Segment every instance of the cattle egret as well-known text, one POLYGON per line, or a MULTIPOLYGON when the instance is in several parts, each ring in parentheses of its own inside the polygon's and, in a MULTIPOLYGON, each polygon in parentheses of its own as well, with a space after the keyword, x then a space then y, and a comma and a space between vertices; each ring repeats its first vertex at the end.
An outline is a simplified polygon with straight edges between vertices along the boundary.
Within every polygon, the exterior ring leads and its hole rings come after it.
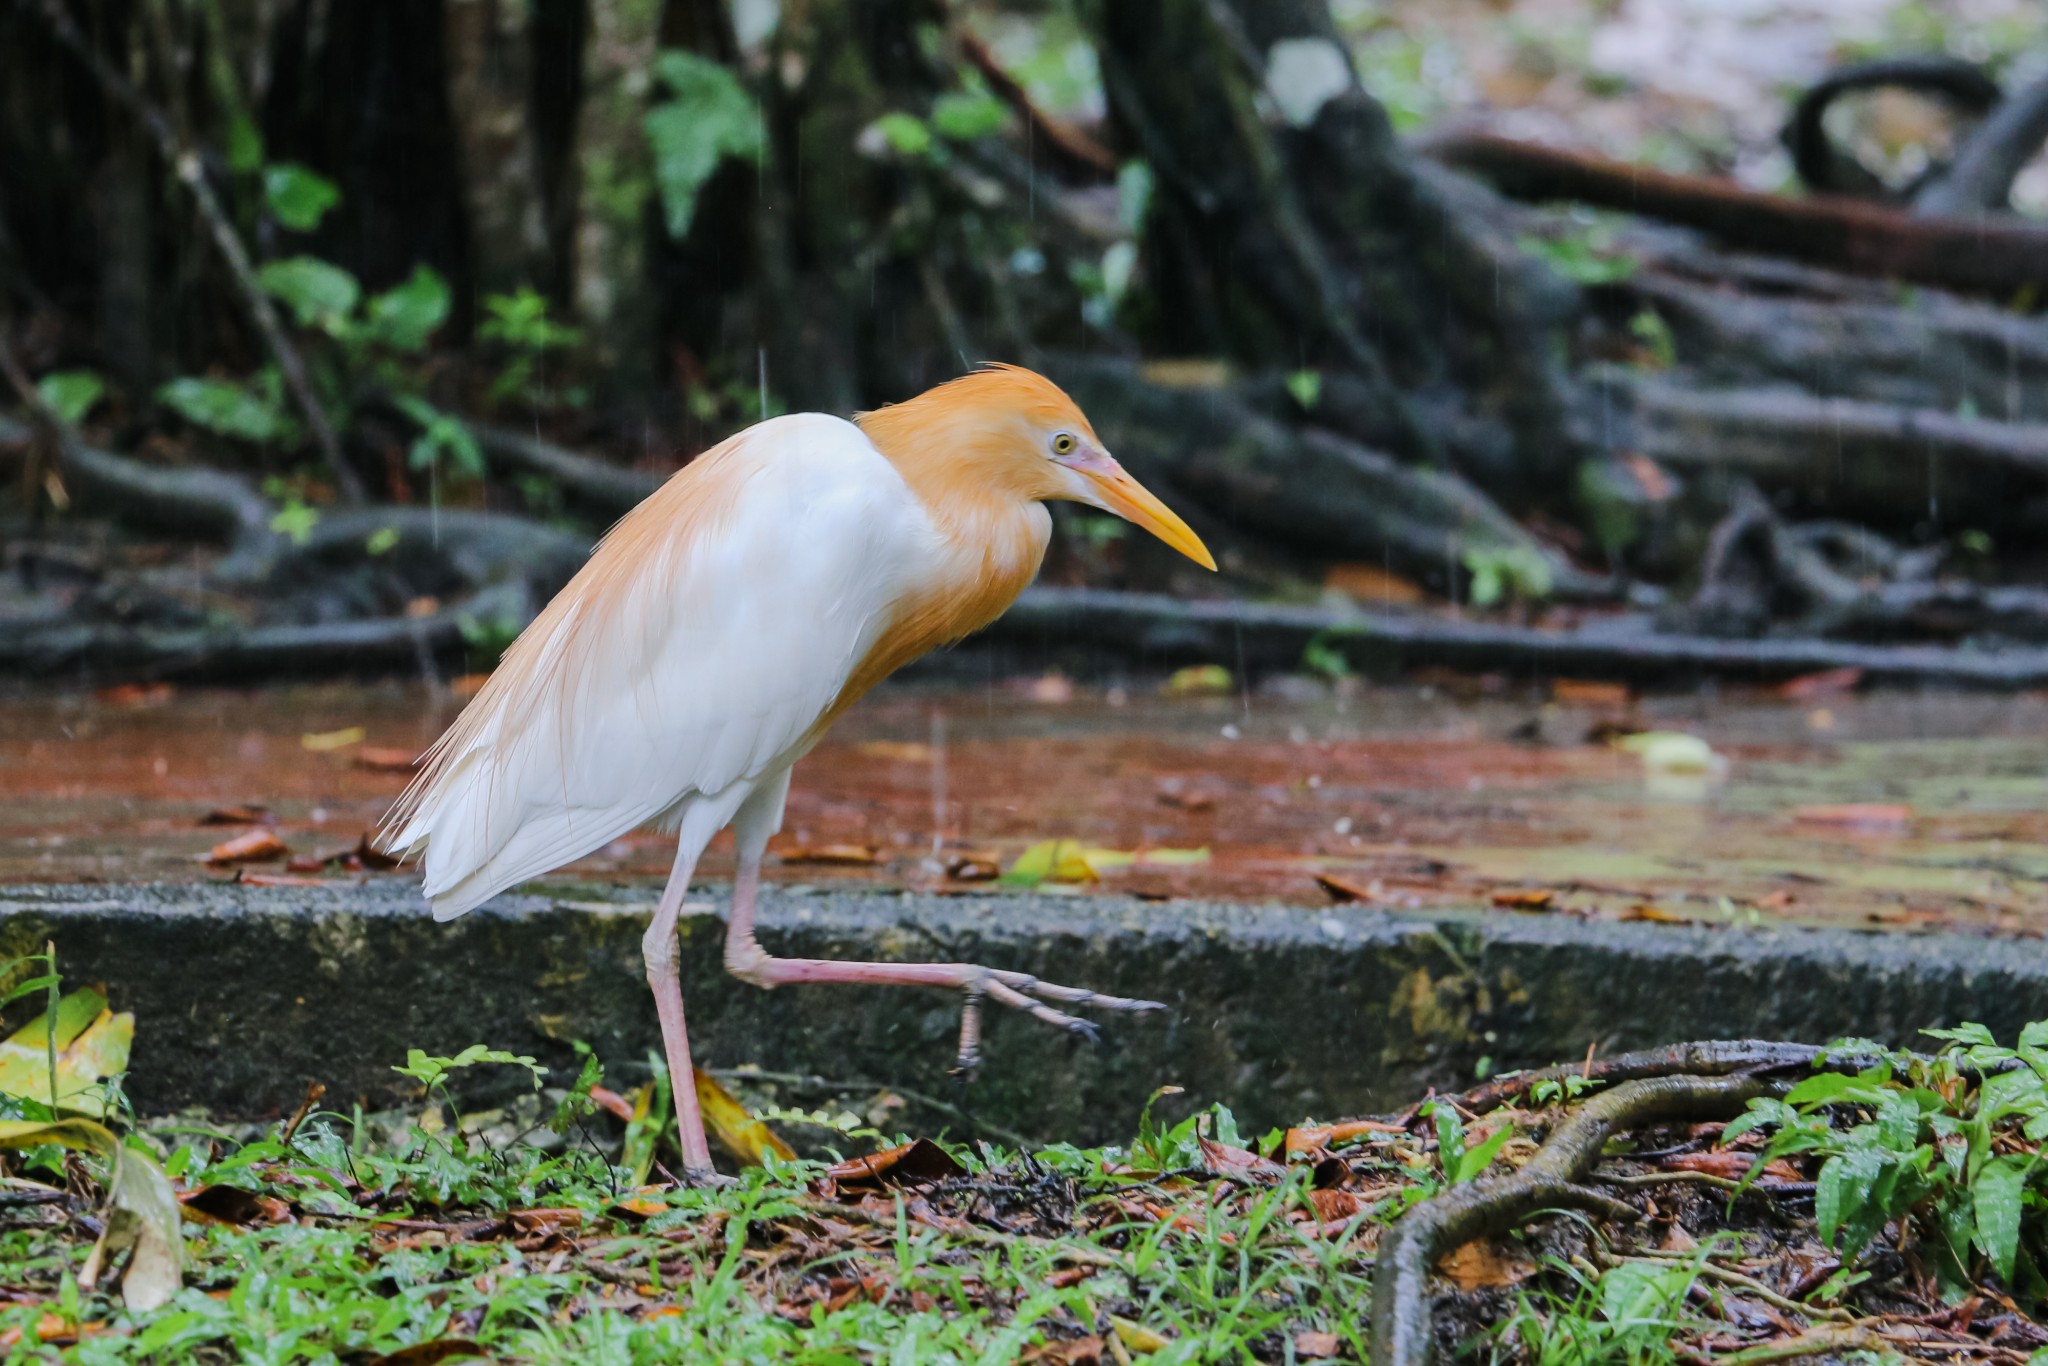
POLYGON ((697 859, 718 830, 733 825, 739 861, 724 956, 728 971, 763 988, 803 982, 943 987, 964 993, 961 1066, 973 1066, 983 997, 1080 1034, 1093 1027, 1047 1003, 1129 1010, 1158 1008, 968 963, 904 964, 774 958, 755 941, 755 908, 763 851, 782 821, 792 767, 855 700, 895 669, 996 619, 1038 572, 1051 530, 1046 500, 1081 501, 1127 519, 1212 570, 1215 563, 1194 531, 1111 459, 1076 404, 1050 381, 1025 369, 994 365, 850 421, 817 413, 778 417, 749 428, 693 460, 615 526, 582 569, 518 638, 490 679, 436 746, 383 827, 386 848, 424 859, 424 889, 438 921, 463 914, 499 891, 577 859, 650 822, 679 835, 673 868, 643 943, 646 975, 658 1008, 688 1180, 710 1179, 711 1158, 695 1098, 678 968, 677 921, 697 859))

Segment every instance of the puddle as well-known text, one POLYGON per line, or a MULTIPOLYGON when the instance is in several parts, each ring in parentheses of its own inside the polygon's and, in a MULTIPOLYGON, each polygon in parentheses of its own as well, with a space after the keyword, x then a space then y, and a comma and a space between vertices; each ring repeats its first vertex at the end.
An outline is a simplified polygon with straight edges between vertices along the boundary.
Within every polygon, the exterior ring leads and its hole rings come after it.
MULTIPOLYGON (((1771 921, 2032 934, 2048 924, 2048 698, 1884 693, 1801 704, 1748 695, 1646 699, 1630 710, 1551 703, 1538 695, 1455 698, 1434 688, 1374 688, 1304 700, 1119 694, 1043 682, 969 690, 893 689, 862 703, 797 771, 781 853, 857 844, 877 851, 873 866, 774 861, 771 879, 987 889, 950 881, 929 862, 933 847, 990 854, 1006 868, 1031 843, 1060 837, 1107 849, 1208 849, 1206 862, 1105 869, 1100 887, 1147 896, 1330 902, 1319 874, 1371 904, 1397 909, 1469 908, 1711 923, 1771 921), (1719 778, 1650 779, 1640 758, 1587 736, 1622 716, 1632 725, 1698 734, 1727 764, 1719 778)), ((351 849, 405 784, 406 773, 364 764, 423 749, 455 713, 418 689, 372 686, 19 698, 0 702, 0 883, 209 880, 231 876, 198 860, 240 829, 199 823, 217 808, 263 805, 296 855, 351 849), (357 728, 362 742, 309 751, 302 738, 357 728)), ((670 858, 667 839, 638 833, 573 866, 571 877, 660 881, 670 858)), ((706 878, 730 876, 731 848, 722 838, 705 861, 706 878)), ((277 860, 250 872, 281 875, 277 860)))

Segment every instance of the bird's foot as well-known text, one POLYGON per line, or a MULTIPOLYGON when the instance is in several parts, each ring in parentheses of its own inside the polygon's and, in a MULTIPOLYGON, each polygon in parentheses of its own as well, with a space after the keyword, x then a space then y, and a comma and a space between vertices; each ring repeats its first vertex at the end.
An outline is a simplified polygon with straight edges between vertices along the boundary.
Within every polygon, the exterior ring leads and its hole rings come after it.
POLYGON ((738 1187, 741 1183, 738 1178, 723 1174, 710 1167, 696 1168, 684 1166, 679 1173, 669 1173, 673 1185, 679 1189, 724 1189, 738 1187))
POLYGON ((980 967, 962 988, 965 995, 959 1051, 954 1073, 971 1080, 978 1068, 982 1005, 986 998, 1016 1009, 1088 1043, 1099 1042, 1100 1029, 1093 1021, 1056 1009, 1047 1002, 1137 1013, 1164 1009, 1164 1003, 1116 996, 1042 981, 1029 974, 980 967))

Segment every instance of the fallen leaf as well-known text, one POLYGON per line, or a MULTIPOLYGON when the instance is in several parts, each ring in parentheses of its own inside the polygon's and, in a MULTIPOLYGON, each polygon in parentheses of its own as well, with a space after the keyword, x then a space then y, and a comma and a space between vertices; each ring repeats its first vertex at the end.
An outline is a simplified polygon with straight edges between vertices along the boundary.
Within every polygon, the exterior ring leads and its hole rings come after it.
POLYGON ((167 681, 143 684, 136 683, 117 685, 96 691, 94 697, 104 704, 127 708, 145 708, 161 706, 169 702, 175 696, 175 686, 167 681))
POLYGON ((1839 804, 1800 806, 1793 810, 1793 819, 1798 823, 1850 828, 1877 829, 1899 829, 1907 825, 1913 817, 1913 808, 1903 804, 1849 803, 1839 804))
POLYGON ((1034 844, 1021 853, 1001 879, 1006 885, 1030 887, 1046 881, 1075 883, 1097 881, 1098 875, 1085 856, 1082 846, 1075 840, 1051 840, 1034 844))
POLYGON ((1534 1273, 1536 1267, 1526 1262, 1504 1258, 1497 1253, 1490 1239, 1478 1238, 1464 1243, 1440 1260, 1437 1268, 1440 1274, 1464 1291, 1507 1286, 1518 1283, 1534 1273))
POLYGON ((237 1227, 288 1222, 292 1217, 290 1207, 282 1200, 226 1185, 208 1185, 177 1194, 177 1200, 186 1218, 195 1222, 237 1227))
MULTIPOLYGON (((1748 1174, 1755 1162, 1755 1154, 1731 1149, 1716 1148, 1701 1152, 1674 1154, 1661 1159, 1660 1165, 1666 1170, 1696 1172, 1732 1180, 1740 1180, 1748 1174)), ((1760 1175, 1770 1181, 1799 1183, 1804 1181, 1802 1174, 1784 1159, 1775 1159, 1766 1165, 1760 1175)))
POLYGON ((1692 917, 1668 911, 1650 903, 1640 903, 1629 906, 1621 914, 1620 919, 1624 921, 1676 924, 1690 924, 1695 923, 1692 917))
POLYGON ((1177 778, 1167 778, 1160 781, 1156 795, 1159 804, 1192 813, 1213 810, 1217 803, 1220 794, 1212 787, 1200 785, 1189 785, 1177 778))
POLYGON ((920 1138, 911 1142, 873 1154, 840 1162, 827 1169, 824 1175, 838 1184, 918 1184, 957 1178, 966 1175, 965 1169, 939 1146, 928 1139, 920 1138))
POLYGON ((378 848, 370 832, 364 832, 353 852, 353 856, 363 867, 378 871, 387 871, 397 868, 401 861, 399 857, 378 848))
POLYGON ((1668 731, 1648 731, 1618 737, 1612 742, 1616 748, 1638 755, 1647 771, 1654 773, 1712 774, 1724 771, 1727 766, 1725 759, 1713 751, 1706 741, 1687 733, 1668 731))
POLYGON ((1076 1339, 1048 1342, 1034 1356, 1028 1355, 1021 1359, 1041 1366, 1101 1366, 1105 1350, 1104 1340, 1100 1336, 1088 1335, 1076 1339))
POLYGON ((1046 1276, 1044 1282, 1049 1288, 1058 1289, 1069 1288, 1086 1280, 1098 1273, 1098 1268, 1086 1265, 1063 1268, 1046 1276))
POLYGON ((1335 902, 1371 902, 1379 899, 1379 892, 1369 885, 1361 884, 1336 874, 1318 872, 1314 879, 1335 902))
POLYGON ((1299 1126, 1288 1129, 1284 1135, 1282 1151, 1291 1157, 1300 1154, 1315 1153, 1369 1134, 1403 1134, 1408 1131, 1402 1124, 1373 1120, 1355 1120, 1318 1126, 1299 1126))
POLYGON ((1285 1168, 1248 1150, 1199 1137, 1198 1141, 1205 1167, 1212 1175, 1242 1180, 1253 1178, 1275 1178, 1285 1175, 1285 1168))
POLYGON ((471 698, 481 691, 491 676, 489 673, 471 673, 458 676, 449 683, 449 692, 455 697, 461 699, 471 698))
POLYGON ((215 846, 206 854, 199 857, 199 861, 215 866, 224 866, 239 863, 262 861, 281 857, 289 854, 289 849, 273 830, 257 829, 215 846))
POLYGON ((1354 1217, 1361 1213, 1365 1207, 1364 1203, 1354 1192, 1338 1189, 1318 1189, 1309 1191, 1307 1195, 1320 1221, 1327 1223, 1340 1221, 1354 1217))
POLYGON ((1203 696, 1227 694, 1235 690, 1235 679, 1229 670, 1219 665, 1207 664, 1184 667, 1173 672, 1164 683, 1161 691, 1167 696, 1203 696))
POLYGON ((307 874, 321 872, 331 864, 344 861, 353 856, 353 850, 342 849, 323 852, 319 851, 288 857, 284 870, 291 874, 307 874))
POLYGON ((871 846, 848 843, 835 843, 816 846, 796 846, 779 852, 779 859, 786 864, 819 864, 849 866, 872 866, 882 861, 878 850, 871 846))
POLYGON ((102 1080, 126 1070, 134 1033, 134 1015, 110 1012, 103 994, 86 987, 65 994, 56 1006, 54 1030, 47 1010, 0 1043, 0 1093, 47 1103, 51 1100, 50 1045, 54 1042, 56 1053, 55 1099, 58 1109, 102 1118, 106 1100, 97 1087, 102 1080))
POLYGON ((854 751, 864 756, 894 762, 927 764, 931 762, 935 753, 931 745, 925 743, 879 740, 863 742, 854 746, 854 751))
POLYGON ((266 806, 250 804, 227 806, 213 809, 199 819, 199 826, 238 825, 252 825, 267 824, 271 819, 271 813, 266 806))
POLYGON ((362 743, 366 735, 365 729, 359 725, 327 732, 302 734, 301 747, 310 752, 329 752, 362 743))
POLYGON ((1770 691, 1776 696, 1790 700, 1809 700, 1842 695, 1853 691, 1863 680, 1866 671, 1861 666, 1846 666, 1798 676, 1775 685, 1770 691))
POLYGON ((1562 706, 1625 708, 1632 702, 1632 691, 1625 685, 1617 683, 1570 679, 1555 679, 1551 686, 1552 700, 1562 706))
POLYGON ((417 768, 423 756, 412 749, 370 746, 366 745, 357 750, 351 757, 353 767, 374 771, 387 772, 411 772, 417 768))
POLYGON ((1522 889, 1501 888, 1491 891, 1490 903, 1497 908, 1537 911, 1550 909, 1555 899, 1555 893, 1548 889, 1522 889))
POLYGON ((1774 911, 1787 909, 1797 903, 1797 898, 1787 890, 1779 889, 1755 898, 1752 903, 1757 909, 1774 911))
POLYGON ((1428 596, 1419 585, 1375 565, 1360 563, 1344 563, 1331 566, 1325 571, 1324 587, 1344 594, 1358 601, 1379 605, 1412 605, 1424 602, 1428 596))
POLYGON ((1110 1322, 1117 1338, 1127 1350, 1142 1355, 1150 1355, 1164 1350, 1171 1345, 1171 1340, 1154 1330, 1127 1319, 1111 1315, 1110 1322))
POLYGON ((1002 874, 999 857, 991 853, 964 853, 950 856, 945 867, 948 876, 958 881, 973 882, 994 880, 1002 874))
POLYGON ((334 885, 330 879, 286 874, 268 874, 251 872, 244 868, 238 868, 232 881, 239 885, 262 887, 320 887, 334 885))
POLYGON ((1295 1335, 1294 1346, 1297 1357, 1304 1359, 1323 1359, 1336 1357, 1342 1349, 1341 1339, 1335 1333, 1319 1331, 1305 1331, 1295 1335))
POLYGON ((77 1275, 80 1287, 91 1291, 101 1275, 122 1252, 129 1253, 120 1277, 123 1302, 132 1313, 147 1314, 169 1302, 182 1287, 183 1251, 182 1216, 174 1189, 160 1166, 144 1152, 118 1143, 107 1134, 115 1164, 110 1199, 111 1207, 101 1234, 77 1275))
POLYGON ((1208 847, 1197 848, 1142 847, 1132 851, 1093 847, 1082 849, 1081 856, 1097 874, 1113 869, 1137 867, 1165 868, 1195 866, 1208 863, 1211 856, 1208 847))
POLYGON ((756 1119, 715 1079, 700 1069, 693 1068, 696 1092, 701 1114, 712 1135, 738 1160, 747 1166, 762 1166, 768 1153, 785 1162, 796 1160, 794 1151, 764 1123, 756 1119))

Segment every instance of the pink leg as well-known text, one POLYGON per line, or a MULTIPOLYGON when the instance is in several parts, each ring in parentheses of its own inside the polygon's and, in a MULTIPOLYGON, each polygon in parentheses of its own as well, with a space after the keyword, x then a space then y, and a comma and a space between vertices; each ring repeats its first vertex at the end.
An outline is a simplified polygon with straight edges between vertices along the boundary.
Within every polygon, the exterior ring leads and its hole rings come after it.
POLYGON ((966 997, 958 1067, 971 1074, 978 1060, 981 999, 985 997, 1027 1013, 1044 1022, 1093 1040, 1098 1030, 1092 1022, 1056 1010, 1045 1001, 1135 1012, 1163 1009, 1162 1003, 1118 997, 1042 982, 1030 975, 964 963, 888 963, 771 957, 759 946, 753 929, 761 865, 767 839, 780 822, 780 800, 776 800, 771 811, 744 808, 733 823, 740 857, 724 957, 727 970, 742 980, 766 988, 806 983, 906 986, 960 990, 966 997))
POLYGON ((647 980, 654 994, 660 1020, 684 1166, 683 1179, 693 1184, 721 1180, 714 1168, 696 1094, 692 1062, 686 1031, 678 961, 677 923, 697 857, 696 844, 685 831, 672 872, 652 922, 642 941, 647 980))

